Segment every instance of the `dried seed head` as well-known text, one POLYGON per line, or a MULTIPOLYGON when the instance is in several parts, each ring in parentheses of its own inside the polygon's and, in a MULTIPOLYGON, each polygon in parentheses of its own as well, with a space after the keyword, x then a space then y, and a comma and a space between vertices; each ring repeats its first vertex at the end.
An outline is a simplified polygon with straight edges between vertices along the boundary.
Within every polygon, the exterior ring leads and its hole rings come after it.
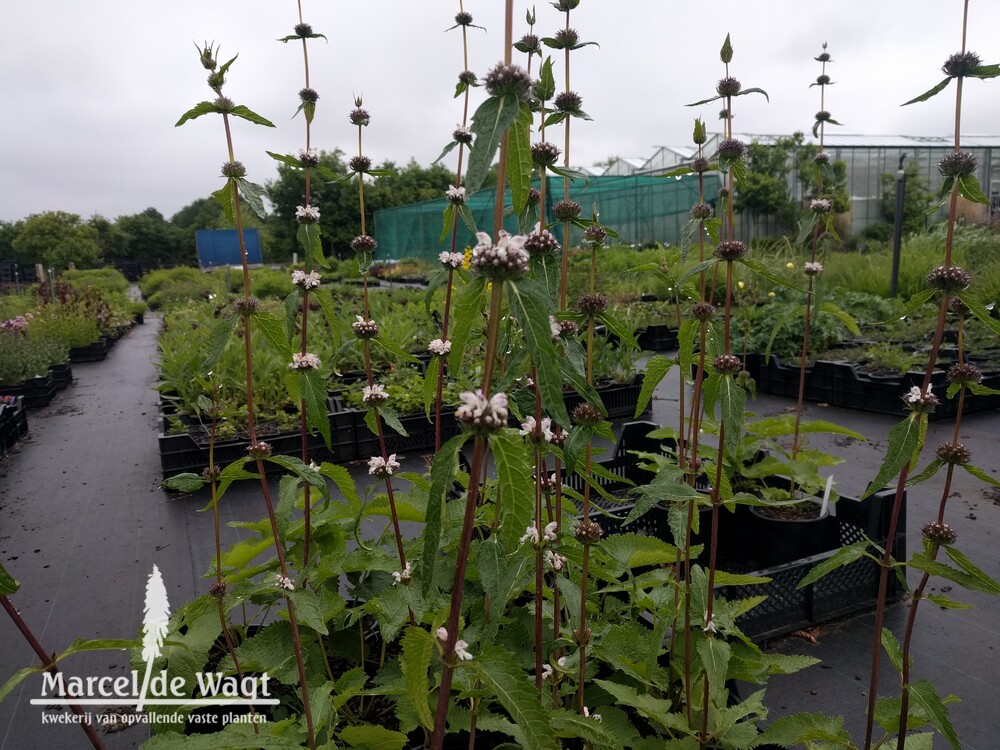
POLYGON ((692 170, 697 173, 703 173, 709 170, 710 162, 707 158, 699 157, 692 161, 691 166, 692 170))
POLYGON ((698 302, 693 305, 691 309, 691 313, 694 318, 699 321, 704 322, 711 320, 717 310, 713 304, 706 302, 698 302))
POLYGON ((524 243, 524 248, 531 256, 546 255, 550 255, 556 253, 561 249, 561 245, 555 236, 547 230, 538 228, 527 236, 524 243))
POLYGON ((541 54, 541 46, 539 38, 533 34, 524 34, 518 42, 518 49, 530 55, 533 54, 541 54))
POLYGON ((982 64, 981 59, 975 52, 962 52, 951 55, 942 66, 942 70, 946 75, 954 77, 962 77, 970 75, 982 64))
POLYGON ((271 446, 267 443, 263 441, 258 441, 248 446, 248 454, 251 459, 263 459, 269 457, 272 451, 271 446))
POLYGON ((458 143, 467 145, 472 143, 473 138, 471 130, 468 128, 463 126, 459 126, 453 131, 452 136, 453 140, 458 143))
POLYGON ((246 168, 240 161, 232 161, 230 162, 225 162, 222 166, 222 175, 228 178, 234 178, 246 176, 246 168))
POLYGON ((713 210, 710 204, 704 203, 697 203, 691 207, 689 214, 693 219, 702 220, 711 218, 713 214, 713 210))
POLYGON ((936 447, 936 457, 946 464, 957 465, 963 465, 968 464, 971 458, 971 452, 964 444, 955 442, 953 443, 943 443, 936 447))
POLYGON ((599 293, 586 293, 577 300, 577 307, 579 311, 587 315, 596 315, 606 310, 609 304, 609 299, 599 293))
POLYGON ((607 238, 608 234, 606 228, 598 224, 592 224, 584 230, 583 237, 583 242, 592 246, 599 246, 603 245, 607 238))
POLYGON ((531 149, 532 161, 536 167, 549 167, 555 164, 561 152, 559 148, 553 144, 543 141, 531 145, 531 149))
POLYGON ((234 307, 237 313, 238 314, 243 317, 248 317, 256 313, 259 308, 260 304, 258 299, 251 297, 247 299, 239 298, 234 302, 234 307))
POLYGON ((982 372, 975 364, 967 363, 953 364, 947 372, 947 380, 951 383, 963 385, 977 384, 981 382, 983 378, 982 372))
POLYGON ((221 474, 221 469, 217 466, 213 466, 211 467, 205 467, 201 473, 202 479, 207 483, 217 482, 221 474))
POLYGON ((831 80, 829 75, 822 74, 817 77, 816 82, 819 85, 823 86, 829 84, 831 80))
MULTIPOLYGON (((603 530, 600 525, 592 521, 581 521, 576 523, 573 529, 576 538, 582 545, 590 545, 599 542, 603 534, 603 530)), ((589 637, 589 630, 587 636, 589 637)))
POLYGON ((366 234, 360 234, 351 241, 351 250, 353 250, 355 255, 360 255, 363 253, 374 253, 378 245, 373 236, 366 234))
POLYGON ((518 65, 499 63, 487 73, 484 83, 488 93, 493 96, 500 96, 510 94, 521 100, 526 97, 531 87, 531 79, 525 70, 518 65))
POLYGON ((294 28, 295 35, 301 38, 307 38, 311 36, 313 32, 311 25, 304 23, 296 24, 294 28))
POLYGON ((824 122, 829 121, 832 117, 831 113, 822 109, 821 111, 817 112, 815 116, 816 121, 820 122, 824 122))
POLYGON ((319 99, 318 92, 311 88, 302 88, 299 93, 301 102, 314 103, 319 99))
POLYGON ((573 49, 579 42, 579 34, 575 29, 569 28, 558 29, 554 36, 557 43, 556 46, 557 49, 573 49))
POLYGON ((456 24, 460 26, 468 26, 472 24, 473 18, 471 14, 467 12, 462 11, 457 13, 454 19, 456 24))
POLYGON ((956 151, 948 154, 938 162, 938 167, 940 174, 946 177, 962 177, 970 175, 974 173, 978 165, 978 159, 972 152, 956 151))
POLYGON ((534 188, 530 188, 528 195, 528 203, 531 205, 536 206, 540 204, 541 198, 541 190, 534 188))
POLYGON ((573 421, 579 424, 592 425, 596 424, 602 421, 603 417, 602 413, 595 407, 588 403, 582 403, 575 408, 572 413, 573 421))
POLYGON ((554 108, 558 111, 571 113, 579 111, 582 105, 582 99, 575 91, 564 91, 557 95, 554 100, 554 108))
POLYGON ((719 144, 718 151, 721 157, 732 159, 742 159, 746 153, 746 146, 744 142, 738 139, 726 139, 719 144))
POLYGON ((475 73, 470 70, 465 70, 459 73, 458 77, 459 83, 469 86, 475 86, 477 83, 477 77, 475 73))
POLYGON ((957 534, 954 529, 947 524, 935 522, 929 522, 922 527, 922 533, 925 539, 935 545, 940 546, 949 546, 953 544, 957 541, 957 534))
POLYGON ((213 583, 210 587, 209 592, 211 596, 216 598, 221 599, 225 596, 227 585, 225 582, 220 580, 213 583))
POLYGON ((350 112, 349 116, 349 120, 353 125, 360 126, 367 126, 370 121, 370 114, 365 108, 357 107, 350 112))
POLYGON ((831 57, 829 53, 823 52, 814 59, 821 62, 827 62, 831 61, 831 57))
POLYGON ((950 298, 948 306, 949 311, 957 315, 967 315, 969 312, 969 308, 958 296, 950 298))
POLYGON ((717 93, 721 96, 736 96, 741 90, 741 83, 735 78, 730 76, 719 80, 716 87, 717 93))
POLYGON ((582 209, 579 203, 571 200, 564 199, 557 202, 552 208, 553 217, 558 221, 562 222, 571 221, 579 217, 582 209))
POLYGON ((379 327, 373 319, 365 320, 362 316, 358 315, 355 322, 352 325, 353 332, 358 339, 372 339, 378 337, 380 332, 379 327))
POLYGON ((747 251, 745 244, 737 240, 728 240, 720 243, 714 250, 714 255, 724 261, 735 261, 745 256, 747 251))
POLYGON ((825 151, 819 151, 813 158, 814 163, 819 164, 830 164, 830 158, 829 154, 825 151))
POLYGON ((720 374, 727 375, 725 374, 733 375, 737 374, 742 368, 742 363, 739 357, 731 354, 724 354, 714 357, 712 364, 714 369, 720 374))
POLYGON ((370 158, 362 155, 358 155, 351 158, 349 162, 349 167, 351 171, 357 174, 361 174, 369 172, 373 163, 370 158))
POLYGON ((958 266, 939 266, 928 273, 926 279, 928 287, 950 293, 964 290, 970 286, 972 282, 971 274, 958 266))
POLYGON ((299 150, 298 157, 300 165, 304 168, 318 166, 320 159, 318 152, 314 149, 306 149, 304 148, 299 150))

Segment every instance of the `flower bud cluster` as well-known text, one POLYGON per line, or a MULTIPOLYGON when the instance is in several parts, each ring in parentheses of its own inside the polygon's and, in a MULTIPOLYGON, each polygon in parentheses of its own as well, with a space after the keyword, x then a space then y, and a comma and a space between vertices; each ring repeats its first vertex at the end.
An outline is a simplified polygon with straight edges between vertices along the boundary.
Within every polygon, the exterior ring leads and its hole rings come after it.
POLYGON ((904 402, 911 411, 918 413, 932 413, 939 404, 939 399, 932 392, 929 387, 926 391, 922 391, 918 386, 914 386, 902 397, 904 402))
POLYGON ((380 331, 378 326, 374 320, 366 320, 360 315, 356 315, 356 321, 352 325, 352 329, 356 337, 360 339, 370 339, 378 337, 380 331))
POLYGON ((962 291, 970 286, 973 278, 969 272, 958 266, 938 266, 927 274, 926 279, 928 286, 941 291, 950 292, 962 291))
POLYGON ((456 418, 466 426, 474 430, 480 430, 491 431, 505 426, 508 419, 508 399, 505 393, 501 392, 496 393, 491 397, 486 397, 480 388, 473 392, 461 392, 460 397, 462 404, 456 409, 456 418))
POLYGON ((747 251, 746 245, 742 242, 737 240, 726 240, 718 244, 714 251, 714 255, 721 260, 729 262, 738 260, 745 256, 747 251))
POLYGON ((524 247, 526 237, 522 235, 512 236, 505 231, 501 230, 498 242, 494 245, 490 236, 483 232, 476 233, 479 242, 473 250, 471 266, 478 274, 495 279, 500 279, 524 274, 528 270, 529 256, 524 247))
POLYGON ((316 355, 308 352, 304 353, 296 352, 292 354, 292 360, 288 366, 289 369, 298 370, 311 370, 319 368, 321 364, 320 358, 316 355))
POLYGON ((557 238, 552 233, 536 224, 535 230, 526 236, 524 245, 524 249, 532 256, 549 255, 556 253, 562 248, 557 238))
POLYGON ((314 206, 303 206, 299 205, 296 209, 295 217, 297 222, 301 224, 318 224, 320 221, 320 211, 318 207, 314 206))
POLYGON ((451 342, 448 340, 443 340, 439 338, 431 341, 428 346, 428 350, 431 354, 442 357, 448 355, 451 349, 451 342))
POLYGON ((368 463, 369 469, 369 475, 379 478, 386 478, 392 476, 395 471, 399 469, 401 465, 396 459, 396 454, 394 453, 385 458, 378 456, 374 456, 370 458, 368 463))
POLYGON ((307 273, 301 270, 294 270, 291 275, 292 284, 295 286, 304 290, 312 290, 318 288, 321 283, 321 279, 320 274, 314 271, 307 273))

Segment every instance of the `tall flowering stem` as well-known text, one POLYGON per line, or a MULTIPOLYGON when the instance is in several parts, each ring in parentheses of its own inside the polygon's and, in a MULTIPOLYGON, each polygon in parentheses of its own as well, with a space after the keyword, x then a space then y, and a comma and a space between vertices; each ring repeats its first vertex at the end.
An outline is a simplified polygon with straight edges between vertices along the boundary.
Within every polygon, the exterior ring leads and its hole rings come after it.
MULTIPOLYGON (((379 442, 380 454, 370 460, 370 474, 383 479, 389 504, 398 558, 401 571, 407 571, 407 562, 403 545, 391 476, 394 470, 395 454, 389 455, 387 448, 383 421, 378 407, 383 400, 374 378, 371 355, 371 340, 380 335, 379 326, 370 318, 369 281, 369 270, 376 247, 376 240, 367 234, 364 192, 364 175, 372 172, 370 157, 364 156, 362 130, 370 123, 370 114, 363 107, 361 98, 355 98, 355 107, 350 114, 350 120, 357 128, 358 154, 349 161, 350 168, 357 175, 360 212, 361 218, 360 235, 352 239, 352 248, 356 254, 363 281, 363 300, 364 316, 359 316, 352 329, 362 343, 368 389, 365 402, 372 412, 375 429, 379 442)), ((409 614, 411 626, 417 624, 412 609, 409 614)))
MULTIPOLYGON (((268 444, 258 440, 255 422, 251 338, 251 320, 258 309, 260 303, 250 296, 249 266, 243 229, 241 187, 251 195, 259 194, 259 187, 245 180, 246 168, 235 159, 230 115, 255 123, 273 127, 272 123, 244 106, 238 106, 222 93, 226 74, 235 58, 220 67, 215 59, 216 49, 207 44, 198 50, 203 68, 210 71, 208 83, 217 96, 214 102, 203 102, 183 115, 177 125, 205 114, 214 112, 222 115, 229 161, 223 165, 223 174, 227 180, 227 185, 215 195, 235 224, 240 249, 243 278, 243 296, 236 304, 242 325, 246 379, 247 427, 250 441, 248 456, 255 464, 274 542, 279 569, 278 579, 280 587, 287 590, 293 588, 276 519, 264 462, 270 455, 271 450, 268 444)), ((286 600, 310 748, 315 750, 315 737, 302 649, 294 602, 286 595, 286 600)))
MULTIPOLYGON (((932 374, 937 365, 948 312, 954 309, 959 315, 959 361, 947 373, 952 389, 957 389, 958 408, 951 442, 938 445, 934 467, 947 465, 946 475, 936 520, 923 525, 924 557, 933 565, 941 548, 949 549, 956 540, 955 532, 944 522, 954 466, 965 466, 971 457, 965 446, 958 442, 966 388, 975 388, 981 378, 978 368, 963 361, 962 317, 968 308, 979 303, 964 293, 973 279, 968 272, 953 264, 954 227, 957 221, 959 193, 972 200, 985 201, 974 174, 977 166, 975 155, 961 150, 961 117, 963 82, 966 77, 993 78, 998 76, 998 66, 984 66, 979 56, 966 50, 969 2, 964 0, 961 50, 946 61, 942 69, 948 78, 931 90, 905 104, 927 100, 955 79, 954 150, 940 161, 938 167, 944 181, 940 195, 949 199, 944 263, 927 274, 927 281, 933 293, 939 295, 938 316, 926 371, 920 388, 915 388, 903 398, 912 412, 908 418, 926 425, 926 413, 933 410, 938 400, 930 390, 932 374)), ((877 683, 880 670, 882 633, 893 547, 905 490, 912 467, 912 457, 902 468, 899 473, 880 575, 876 614, 872 640, 872 665, 870 677, 865 743, 865 750, 872 748, 877 683)), ((918 605, 930 577, 925 569, 914 593, 905 628, 901 653, 902 689, 900 714, 903 718, 897 742, 898 750, 904 747, 910 692, 909 662, 913 632, 918 605)), ((913 482, 927 477, 926 468, 913 482)), ((979 309, 977 317, 989 316, 984 309, 979 309)))

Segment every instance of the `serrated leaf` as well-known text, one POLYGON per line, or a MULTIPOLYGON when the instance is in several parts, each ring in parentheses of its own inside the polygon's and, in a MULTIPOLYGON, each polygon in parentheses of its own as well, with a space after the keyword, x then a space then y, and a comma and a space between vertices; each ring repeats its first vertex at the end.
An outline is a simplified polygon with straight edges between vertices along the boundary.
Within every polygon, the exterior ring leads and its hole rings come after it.
POLYGON ((324 268, 329 268, 330 264, 323 252, 321 237, 321 229, 319 224, 300 224, 296 234, 296 238, 306 257, 310 257, 320 266, 324 268))
POLYGON ((705 271, 721 261, 717 258, 714 257, 698 263, 685 271, 677 281, 678 286, 683 285, 686 280, 705 271))
POLYGON ((562 385, 556 352, 553 344, 549 319, 551 307, 542 287, 534 281, 527 278, 504 283, 511 314, 518 318, 527 348, 536 370, 536 383, 541 395, 543 409, 557 424, 566 425, 570 423, 562 393, 562 385))
POLYGON ((240 194, 245 202, 260 219, 266 219, 266 212, 263 199, 267 194, 263 186, 253 183, 241 177, 235 179, 238 186, 240 194))
POLYGON ((898 641, 893 633, 886 628, 883 628, 881 634, 881 643, 895 669, 901 674, 903 670, 903 657, 902 650, 898 641))
MULTIPOLYGON (((408 433, 402 424, 396 412, 392 409, 384 404, 378 404, 374 411, 378 413, 382 418, 386 425, 398 434, 404 437, 408 437, 408 433)), ((377 426, 372 432, 377 433, 377 426)))
POLYGON ((481 104, 473 116, 471 129, 475 138, 471 146, 465 184, 468 193, 473 193, 480 189, 488 173, 503 136, 520 113, 520 103, 517 97, 512 94, 490 97, 481 104))
POLYGON ((840 548, 832 555, 816 565, 802 578, 796 586, 797 589, 801 589, 817 581, 821 578, 839 568, 852 563, 864 557, 867 552, 869 544, 868 539, 840 548))
POLYGON ((535 483, 532 478, 533 464, 531 453, 527 445, 521 438, 517 430, 506 428, 493 432, 489 437, 489 443, 494 457, 498 484, 498 499, 502 521, 501 535, 506 549, 515 549, 522 534, 534 516, 534 497, 535 483))
POLYGON ((431 469, 431 487, 428 498, 425 520, 423 551, 420 563, 421 590, 425 596, 429 593, 433 582, 435 565, 437 561, 441 532, 445 520, 447 495, 452 486, 454 475, 458 468, 458 458, 460 449, 467 438, 467 434, 460 434, 447 441, 435 455, 431 469))
POLYGON ((507 177, 511 192, 512 207, 516 215, 522 213, 527 205, 531 182, 532 161, 530 132, 532 120, 532 112, 528 102, 521 102, 518 116, 510 125, 507 152, 507 177))
POLYGON ((275 153, 277 152, 266 151, 267 154, 277 161, 289 166, 301 169, 302 168, 302 164, 301 160, 294 156, 290 155, 275 153))
POLYGON ((597 320, 604 324, 608 332, 617 337, 621 343, 632 349, 639 349, 638 344, 632 328, 625 325, 614 316, 609 314, 605 311, 600 313, 596 316, 597 320))
POLYGON ((935 728, 945 737, 955 750, 961 750, 961 745, 949 718, 947 709, 931 683, 923 679, 909 685, 908 689, 912 700, 922 708, 935 728))
POLYGON ((364 725, 350 725, 341 730, 339 734, 340 739, 352 747, 362 750, 402 750, 408 745, 408 739, 405 734, 378 726, 364 725))
POLYGON ((449 367, 452 372, 461 372, 465 350, 472 329, 477 323, 481 325, 483 321, 482 311, 486 296, 486 281, 484 277, 473 277, 465 286, 461 287, 458 293, 453 300, 452 320, 453 324, 450 333, 450 338, 452 346, 449 358, 449 367))
POLYGON ((548 711, 540 704, 533 684, 511 658, 503 651, 497 648, 487 648, 473 663, 481 681, 495 697, 522 731, 527 750, 555 750, 558 746, 554 732, 549 722, 548 711))
POLYGON ((724 445, 727 453, 734 456, 741 437, 747 393, 730 373, 721 377, 718 383, 717 397, 720 408, 722 422, 724 426, 724 445))
POLYGON ((795 747, 807 742, 826 742, 837 743, 845 748, 850 746, 850 736, 844 727, 844 717, 819 714, 798 713, 777 719, 764 731, 760 738, 760 743, 772 743, 788 748, 795 747))
POLYGON ((590 747, 605 750, 623 750, 624 746, 620 737, 608 726, 601 722, 596 721, 591 717, 585 717, 578 713, 561 708, 554 711, 551 720, 553 728, 558 736, 564 738, 579 738, 584 740, 590 747))
MULTIPOLYGON (((955 582, 970 590, 991 594, 1000 594, 1000 586, 984 574, 980 577, 932 559, 924 553, 914 553, 909 562, 909 567, 933 575, 955 582)), ((951 548, 945 547, 946 552, 951 548)))
POLYGON ((612 534, 601 543, 601 551, 618 564, 615 570, 615 575, 622 575, 629 569, 660 565, 672 564, 676 561, 677 549, 674 545, 657 538, 638 534, 612 534))
POLYGON ((996 335, 1000 336, 1000 322, 993 318, 989 310, 979 302, 980 301, 967 291, 961 291, 955 293, 965 304, 976 318, 985 325, 996 335))
POLYGON ((360 509, 361 503, 353 478, 348 470, 344 467, 324 461, 320 466, 319 473, 323 476, 332 479, 344 498, 353 509, 360 509))
POLYGON ((495 639, 501 619, 509 601, 518 588, 518 584, 529 564, 533 565, 535 557, 519 553, 511 555, 506 554, 506 548, 498 535, 493 535, 479 546, 476 562, 477 571, 487 598, 480 641, 484 643, 492 643, 495 639))
POLYGON ((307 417, 313 428, 317 429, 322 437, 327 448, 331 449, 331 438, 330 421, 327 404, 327 383, 319 371, 314 369, 305 370, 299 369, 297 375, 299 396, 305 404, 307 417))
POLYGON ((437 399, 437 384, 439 379, 441 363, 441 357, 434 356, 427 365, 423 378, 423 387, 422 392, 425 414, 429 421, 431 418, 431 411, 435 404, 437 399))
POLYGON ((989 205, 991 201, 981 190, 978 180, 975 175, 969 175, 959 176, 956 181, 959 194, 965 199, 978 204, 989 205))
POLYGON ((926 594, 924 598, 933 603, 945 609, 956 609, 958 610, 971 609, 973 605, 959 602, 952 599, 946 596, 938 594, 926 594))
POLYGON ((725 682, 732 650, 726 642, 718 638, 707 638, 698 642, 697 651, 706 674, 710 685, 719 689, 725 682))
POLYGON ((251 318, 256 328, 272 347, 282 362, 291 363, 291 349, 287 337, 284 318, 279 314, 258 309, 251 318))
POLYGON ((235 194, 231 183, 227 180, 226 184, 221 188, 212 193, 213 198, 220 207, 228 224, 235 225, 235 194))
POLYGON ((916 450, 921 441, 921 423, 926 424, 926 415, 918 416, 914 413, 914 418, 908 416, 889 431, 889 443, 879 471, 860 499, 866 498, 874 492, 881 490, 894 478, 899 475, 902 470, 913 458, 916 450))
POLYGON ((947 77, 938 84, 922 94, 904 103, 900 106, 906 106, 915 103, 925 101, 939 93, 947 87, 952 77, 947 77))
POLYGON ((269 127, 275 127, 275 125, 270 121, 243 105, 237 105, 231 110, 229 114, 243 119, 252 123, 269 127))
POLYGON ((204 101, 199 103, 182 115, 179 120, 175 123, 175 127, 179 126, 190 120, 195 119, 203 115, 216 112, 216 105, 212 102, 204 101))
POLYGON ((540 75, 539 80, 535 87, 534 93, 540 101, 547 101, 555 95, 555 88, 556 86, 553 71, 553 61, 550 55, 540 67, 540 75))
POLYGON ((164 480, 160 487, 166 489, 186 493, 192 493, 202 488, 206 483, 201 475, 192 473, 181 473, 164 480))
POLYGON ((976 580, 980 586, 977 590, 996 595, 1000 595, 1000 584, 974 564, 966 555, 956 548, 951 546, 945 546, 944 550, 948 557, 954 562, 967 574, 976 580))
POLYGON ((5 596, 13 595, 18 590, 20 585, 6 570, 1 563, 0 565, 0 595, 5 596))
POLYGON ((32 674, 45 671, 45 667, 39 666, 37 667, 28 667, 17 670, 0 688, 0 702, 6 699, 9 694, 26 678, 32 674))
POLYGON ((1000 487, 1000 481, 988 474, 985 470, 970 464, 965 464, 960 467, 971 475, 984 482, 993 486, 1000 487))
POLYGON ((642 384, 637 401, 634 417, 637 418, 645 412, 656 388, 676 362, 662 355, 655 355, 648 360, 642 376, 642 384))
POLYGON ((406 683, 407 693, 420 724, 427 729, 433 729, 434 717, 429 706, 428 699, 431 691, 428 679, 428 673, 436 645, 433 638, 426 630, 416 627, 408 627, 401 638, 402 653, 400 657, 400 667, 406 683))

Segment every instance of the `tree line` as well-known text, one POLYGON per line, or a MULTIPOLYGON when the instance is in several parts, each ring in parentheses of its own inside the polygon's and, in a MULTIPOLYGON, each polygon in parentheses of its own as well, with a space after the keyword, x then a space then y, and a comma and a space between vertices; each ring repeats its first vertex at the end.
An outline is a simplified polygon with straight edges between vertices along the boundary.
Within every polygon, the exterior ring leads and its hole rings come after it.
MULTIPOLYGON (((87 219, 61 210, 51 210, 11 222, 0 221, 0 262, 13 261, 24 267, 42 263, 46 268, 65 269, 71 264, 80 269, 136 260, 147 267, 197 264, 195 236, 196 230, 229 228, 220 206, 210 197, 196 199, 168 219, 155 208, 111 220, 98 214, 87 219)), ((305 193, 304 172, 279 162, 275 179, 265 182, 269 195, 269 212, 263 221, 246 210, 247 226, 259 228, 266 262, 286 262, 297 249, 295 212, 305 193)), ((453 180, 452 172, 440 164, 423 167, 412 160, 401 168, 389 161, 379 166, 394 173, 366 184, 366 226, 372 227, 375 210, 440 198, 453 180)), ((320 208, 325 254, 345 258, 350 252, 349 244, 361 222, 356 181, 326 181, 312 178, 311 204, 320 208)), ((320 154, 320 164, 335 175, 348 174, 344 152, 338 149, 320 154)))

